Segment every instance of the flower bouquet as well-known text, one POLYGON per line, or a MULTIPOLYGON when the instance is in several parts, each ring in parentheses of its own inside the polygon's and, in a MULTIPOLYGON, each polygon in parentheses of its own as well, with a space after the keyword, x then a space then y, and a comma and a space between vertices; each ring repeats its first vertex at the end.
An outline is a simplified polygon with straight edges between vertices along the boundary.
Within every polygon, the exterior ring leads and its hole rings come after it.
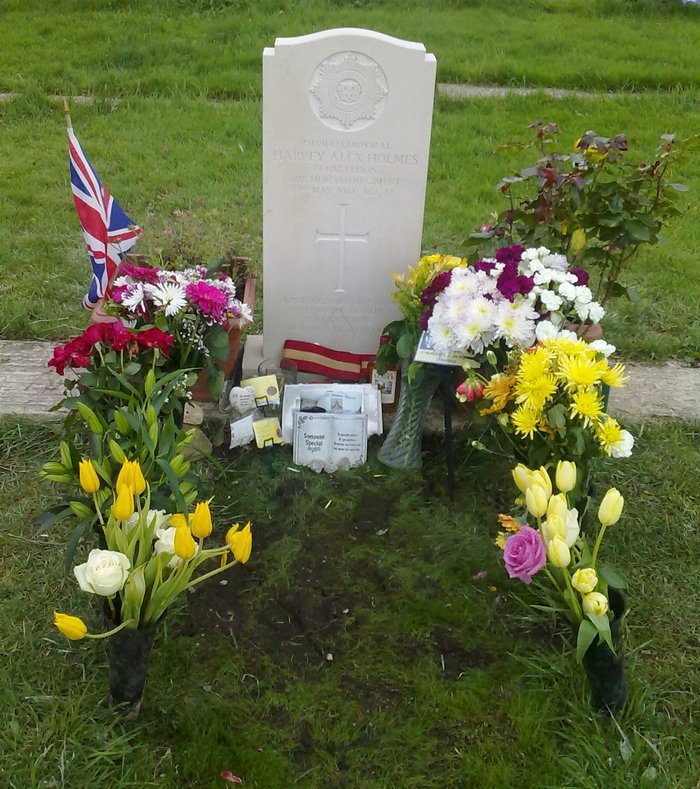
POLYGON ((493 375, 486 384, 482 393, 487 406, 481 409, 481 415, 495 414, 499 424, 511 442, 511 453, 535 466, 572 457, 579 463, 579 481, 573 496, 577 504, 588 493, 590 461, 595 457, 610 456, 618 458, 630 457, 634 443, 633 436, 605 411, 604 387, 620 387, 626 380, 623 364, 609 364, 607 356, 614 348, 601 340, 590 343, 567 332, 554 339, 545 339, 529 349, 516 349, 511 352, 504 372, 493 375))
POLYGON ((625 500, 614 487, 607 491, 598 508, 598 530, 592 550, 580 530, 578 509, 570 506, 569 494, 576 486, 577 468, 574 462, 564 460, 557 464, 554 482, 555 494, 548 469, 542 467, 533 471, 520 463, 513 471, 513 478, 522 495, 515 504, 525 505, 519 517, 498 515, 502 530, 495 541, 503 551, 503 559, 508 576, 529 585, 535 580, 535 587, 545 604, 535 604, 536 609, 563 615, 576 629, 576 657, 584 665, 592 685, 594 706, 619 710, 624 704, 627 694, 623 657, 620 650, 620 623, 624 610, 624 598, 620 590, 626 587, 618 573, 600 563, 598 557, 605 530, 619 521, 625 500))
MULTIPOLYGON (((251 307, 237 297, 236 285, 230 276, 220 273, 211 278, 204 266, 196 266, 179 271, 123 263, 120 268, 102 308, 104 313, 137 328, 156 326, 174 337, 173 348, 168 358, 167 368, 171 370, 191 371, 206 367, 211 381, 221 390, 221 376, 216 365, 216 360, 225 361, 229 354, 228 331, 248 325, 252 320, 251 307)), ((195 382, 192 374, 190 383, 195 382)))
POLYGON ((103 511, 98 495, 103 487, 93 461, 86 459, 79 464, 82 489, 93 498, 101 527, 104 548, 91 550, 86 562, 75 567, 74 574, 82 590, 104 598, 106 618, 112 627, 105 632, 91 634, 81 618, 57 612, 54 621, 59 630, 71 640, 110 637, 110 693, 113 704, 126 704, 126 712, 132 717, 138 714, 146 678, 149 657, 157 624, 178 595, 235 564, 247 562, 251 553, 252 541, 250 522, 241 529, 237 523, 228 530, 223 545, 207 548, 204 541, 212 534, 212 522, 208 501, 199 502, 192 513, 183 512, 170 515, 161 510, 151 510, 150 490, 137 461, 124 460, 119 473, 108 510, 103 511), (208 560, 219 560, 219 565, 206 573, 194 576, 197 569, 208 560), (229 563, 229 553, 235 561, 229 563))
POLYGON ((455 256, 436 254, 422 257, 417 266, 410 268, 407 275, 394 275, 396 289, 393 295, 404 317, 387 325, 383 331, 383 341, 378 350, 376 364, 378 372, 384 373, 388 367, 401 367, 401 386, 399 402, 390 432, 378 454, 380 461, 392 467, 405 468, 418 468, 422 465, 421 451, 422 429, 428 405, 441 379, 442 370, 434 365, 423 365, 412 360, 421 335, 426 327, 424 318, 427 303, 432 299, 432 294, 440 291, 449 281, 453 270, 466 266, 466 260, 455 256))

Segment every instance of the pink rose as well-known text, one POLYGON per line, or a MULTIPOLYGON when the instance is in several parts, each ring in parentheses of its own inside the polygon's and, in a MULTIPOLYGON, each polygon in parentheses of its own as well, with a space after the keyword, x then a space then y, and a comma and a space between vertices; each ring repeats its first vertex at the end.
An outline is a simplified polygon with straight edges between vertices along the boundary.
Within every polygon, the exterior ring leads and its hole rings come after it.
POLYGON ((526 584, 530 584, 533 575, 544 567, 546 560, 546 548, 538 531, 528 526, 523 526, 519 532, 508 537, 506 541, 503 556, 506 569, 510 578, 518 578, 526 584))

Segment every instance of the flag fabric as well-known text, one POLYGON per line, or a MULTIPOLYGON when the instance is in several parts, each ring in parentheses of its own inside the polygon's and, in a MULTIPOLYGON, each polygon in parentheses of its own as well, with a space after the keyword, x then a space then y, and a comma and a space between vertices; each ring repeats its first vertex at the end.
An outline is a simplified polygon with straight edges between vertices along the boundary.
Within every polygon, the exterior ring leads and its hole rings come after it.
POLYGON ((92 266, 93 277, 83 303, 87 309, 92 309, 104 295, 124 254, 135 244, 141 231, 127 215, 100 180, 82 149, 71 127, 68 131, 70 173, 73 196, 92 266))
POLYGON ((331 349, 315 343, 297 340, 286 340, 283 349, 281 366, 285 367, 285 362, 294 364, 299 372, 315 374, 343 382, 356 383, 366 377, 368 364, 375 358, 376 354, 359 354, 351 352, 331 349))

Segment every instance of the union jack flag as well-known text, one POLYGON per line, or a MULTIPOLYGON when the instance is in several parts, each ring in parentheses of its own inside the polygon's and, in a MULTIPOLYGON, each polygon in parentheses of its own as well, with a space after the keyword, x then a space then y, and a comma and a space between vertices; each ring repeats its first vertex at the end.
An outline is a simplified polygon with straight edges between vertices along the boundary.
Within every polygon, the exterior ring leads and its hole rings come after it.
POLYGON ((136 243, 141 230, 126 214, 98 177, 70 127, 68 127, 70 173, 73 196, 92 266, 93 276, 88 292, 82 303, 88 309, 92 309, 104 295, 124 254, 136 243))

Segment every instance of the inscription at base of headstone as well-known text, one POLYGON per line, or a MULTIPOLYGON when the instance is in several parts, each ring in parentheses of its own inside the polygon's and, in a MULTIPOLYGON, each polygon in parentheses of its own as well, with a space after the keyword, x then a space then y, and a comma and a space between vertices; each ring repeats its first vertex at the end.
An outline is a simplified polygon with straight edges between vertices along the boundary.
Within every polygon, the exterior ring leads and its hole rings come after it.
POLYGON ((280 38, 263 55, 263 352, 266 357, 280 356, 284 339, 299 339, 359 353, 370 353, 377 348, 382 327, 399 315, 392 297, 392 272, 403 272, 420 257, 435 80, 436 60, 422 45, 362 29, 338 29, 295 38, 280 38))

